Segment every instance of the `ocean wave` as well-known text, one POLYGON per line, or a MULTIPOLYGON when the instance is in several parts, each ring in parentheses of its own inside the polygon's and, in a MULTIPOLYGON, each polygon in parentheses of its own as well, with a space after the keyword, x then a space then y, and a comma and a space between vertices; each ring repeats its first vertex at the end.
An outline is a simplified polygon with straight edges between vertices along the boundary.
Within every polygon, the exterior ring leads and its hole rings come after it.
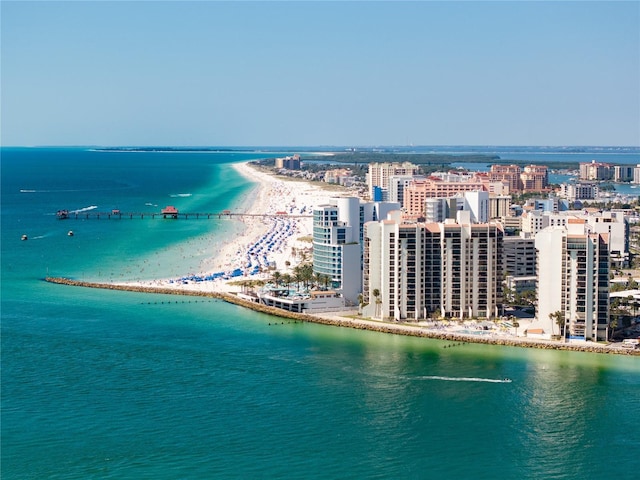
POLYGON ((37 190, 29 189, 20 189, 20 193, 37 193, 37 190))
POLYGON ((173 198, 182 197, 190 197, 194 194, 190 193, 180 193, 176 194, 170 194, 169 196, 173 198))

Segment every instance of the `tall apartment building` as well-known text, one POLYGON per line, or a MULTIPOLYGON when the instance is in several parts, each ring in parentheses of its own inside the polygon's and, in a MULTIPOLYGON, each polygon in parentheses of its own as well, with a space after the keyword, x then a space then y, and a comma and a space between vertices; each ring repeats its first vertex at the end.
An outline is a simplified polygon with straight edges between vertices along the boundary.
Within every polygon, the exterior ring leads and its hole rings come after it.
POLYGON ((633 171, 633 178, 632 182, 636 184, 640 184, 640 165, 636 165, 636 166, 633 171))
POLYGON ((550 315, 560 311, 564 315, 566 334, 571 338, 598 341, 607 339, 607 328, 609 321, 609 267, 608 234, 587 233, 586 222, 582 219, 570 219, 565 227, 549 227, 538 233, 535 238, 537 253, 537 321, 547 334, 562 334, 550 315))
POLYGON ((404 203, 404 191, 407 186, 409 186, 412 181, 425 179, 424 175, 394 175, 388 178, 388 189, 387 200, 391 202, 398 202, 402 206, 404 203))
POLYGON ((567 184, 565 183, 561 184, 560 192, 560 196, 564 197, 571 201, 586 199, 594 199, 598 196, 599 188, 597 183, 587 183, 582 182, 574 184, 567 184))
POLYGON ((487 223, 489 220, 489 193, 485 191, 471 191, 463 193, 464 203, 463 210, 469 211, 471 215, 471 223, 487 223))
POLYGON ((503 237, 503 270, 505 276, 527 277, 536 275, 536 255, 535 242, 534 238, 526 238, 518 236, 503 237))
POLYGON ((615 165, 614 168, 614 173, 613 178, 615 182, 631 182, 634 178, 634 167, 629 165, 615 165))
POLYGON ((283 169, 295 170, 299 170, 301 166, 300 156, 296 154, 296 155, 284 157, 276 158, 275 161, 275 168, 283 169))
POLYGON ((370 222, 365 225, 365 246, 363 276, 363 296, 367 305, 363 311, 364 315, 382 319, 423 319, 438 309, 443 316, 454 318, 485 317, 492 318, 498 315, 502 301, 502 228, 497 224, 469 224, 467 213, 465 222, 426 223, 403 224, 399 217, 380 222, 370 222))
POLYGON ((486 183, 474 176, 471 180, 463 182, 456 181, 452 182, 443 181, 437 178, 429 178, 422 180, 415 180, 408 185, 404 190, 404 197, 403 210, 409 215, 424 215, 425 201, 428 198, 448 198, 465 192, 480 191, 486 191, 486 183))
POLYGON ((395 163, 370 163, 368 168, 367 181, 369 192, 369 198, 374 200, 374 187, 379 187, 382 191, 383 196, 381 200, 388 200, 389 178, 393 176, 411 176, 419 174, 419 167, 409 162, 395 163))
POLYGON ((508 183, 510 192, 514 192, 522 190, 521 173, 521 168, 517 165, 492 165, 489 174, 490 181, 504 181, 508 183))
POLYGON ((326 275, 330 278, 332 287, 341 293, 347 301, 354 302, 359 292, 360 282, 359 212, 357 199, 336 199, 335 203, 317 206, 313 210, 313 272, 326 275))
POLYGON ((546 166, 532 165, 524 166, 524 170, 520 176, 522 188, 525 192, 538 191, 542 191, 548 189, 548 170, 546 166))
POLYGON ((332 198, 328 204, 316 206, 313 210, 313 272, 326 275, 331 279, 331 286, 342 294, 347 303, 355 304, 362 287, 362 263, 364 222, 386 218, 389 212, 399 210, 399 204, 387 202, 373 202, 361 203, 357 197, 332 198))
POLYGON ((580 163, 580 180, 593 181, 609 180, 613 178, 614 169, 611 164, 593 161, 591 162, 580 163))
POLYGON ((505 216, 510 216, 514 214, 511 210, 511 195, 490 195, 489 200, 489 219, 499 219, 505 216))
POLYGON ((535 239, 521 236, 505 236, 503 240, 503 273, 506 286, 511 290, 518 294, 528 291, 534 291, 536 283, 536 258, 535 239))

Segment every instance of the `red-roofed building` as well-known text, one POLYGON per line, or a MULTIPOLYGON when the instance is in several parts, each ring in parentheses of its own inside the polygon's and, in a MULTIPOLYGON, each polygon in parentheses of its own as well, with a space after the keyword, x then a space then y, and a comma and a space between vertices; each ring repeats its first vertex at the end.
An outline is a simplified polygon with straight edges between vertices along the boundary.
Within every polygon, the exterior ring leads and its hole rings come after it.
POLYGON ((164 219, 165 218, 170 218, 177 219, 178 217, 178 210, 173 206, 168 206, 161 210, 164 219))

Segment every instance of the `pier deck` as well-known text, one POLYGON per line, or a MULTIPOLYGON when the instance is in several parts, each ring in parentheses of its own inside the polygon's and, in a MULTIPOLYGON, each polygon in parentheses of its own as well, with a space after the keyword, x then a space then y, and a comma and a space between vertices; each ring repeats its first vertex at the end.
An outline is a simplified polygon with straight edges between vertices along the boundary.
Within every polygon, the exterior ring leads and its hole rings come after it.
POLYGON ((62 220, 71 219, 79 220, 100 219, 173 219, 228 219, 250 217, 277 218, 311 218, 313 215, 287 214, 282 213, 268 214, 259 214, 228 212, 206 213, 177 212, 170 215, 159 212, 105 212, 87 211, 77 212, 69 211, 62 215, 58 214, 58 218, 62 220))

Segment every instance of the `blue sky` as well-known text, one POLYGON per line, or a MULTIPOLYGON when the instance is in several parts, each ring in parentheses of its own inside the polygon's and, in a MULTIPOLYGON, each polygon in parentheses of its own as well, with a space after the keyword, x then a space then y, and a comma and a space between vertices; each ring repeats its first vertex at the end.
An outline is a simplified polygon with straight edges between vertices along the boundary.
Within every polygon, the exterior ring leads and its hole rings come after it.
POLYGON ((211 2, 10 2, 1 1, 1 145, 344 145, 640 145, 640 1, 515 2, 211 2))

